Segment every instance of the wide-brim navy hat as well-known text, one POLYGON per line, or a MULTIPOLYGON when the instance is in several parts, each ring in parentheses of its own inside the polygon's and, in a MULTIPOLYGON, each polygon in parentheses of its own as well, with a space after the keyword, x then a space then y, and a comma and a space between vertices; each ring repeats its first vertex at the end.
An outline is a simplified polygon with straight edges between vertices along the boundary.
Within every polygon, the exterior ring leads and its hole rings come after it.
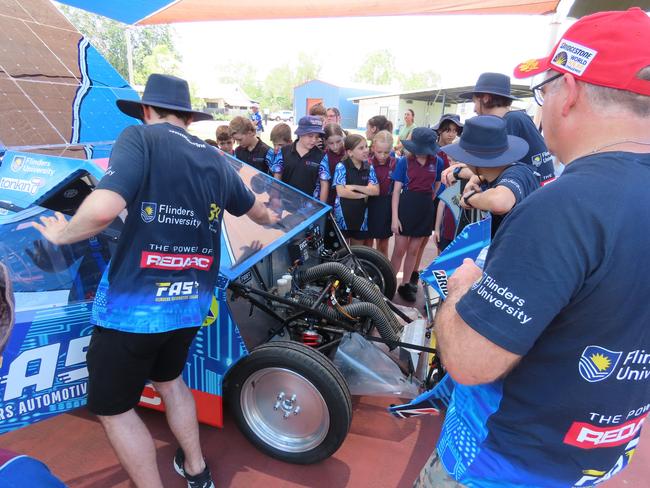
POLYGON ((193 121, 208 120, 213 120, 212 116, 204 112, 193 110, 191 105, 189 85, 185 80, 174 76, 161 74, 151 74, 148 79, 145 88, 144 93, 141 100, 120 99, 116 100, 117 107, 125 114, 138 119, 143 120, 143 105, 192 114, 193 121))
POLYGON ((321 118, 317 116, 303 116, 299 121, 297 129, 295 131, 296 136, 300 136, 312 133, 324 134, 323 124, 321 118))
POLYGON ((412 154, 417 155, 433 155, 435 156, 440 149, 437 143, 437 133, 430 128, 418 127, 412 130, 410 140, 401 141, 403 147, 412 154))
POLYGON ((462 132, 464 125, 460 120, 460 116, 456 114, 443 114, 437 124, 433 128, 433 130, 438 131, 441 125, 446 121, 450 121, 457 125, 459 129, 458 132, 459 136, 462 132))
POLYGON ((515 100, 518 98, 511 95, 511 84, 510 79, 507 75, 499 73, 484 73, 479 76, 473 91, 461 93, 458 98, 467 99, 472 99, 475 94, 482 93, 496 95, 515 100))
POLYGON ((519 161, 529 151, 529 144, 523 139, 516 136, 508 135, 505 121, 500 117, 489 115, 475 117, 466 121, 463 133, 458 143, 444 146, 440 149, 455 160, 472 166, 489 168, 494 167, 506 166, 519 161))

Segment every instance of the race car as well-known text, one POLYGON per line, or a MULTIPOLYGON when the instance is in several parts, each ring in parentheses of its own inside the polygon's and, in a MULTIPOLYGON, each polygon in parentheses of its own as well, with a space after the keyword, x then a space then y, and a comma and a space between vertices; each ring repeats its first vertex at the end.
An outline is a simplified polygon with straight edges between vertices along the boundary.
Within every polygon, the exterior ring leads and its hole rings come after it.
MULTIPOLYGON (((223 221, 220 270, 211 307, 189 353, 183 376, 195 397, 199 421, 216 426, 223 424, 222 409, 226 403, 244 434, 266 453, 294 463, 313 463, 333 454, 346 437, 352 416, 350 393, 367 394, 369 386, 383 394, 412 398, 435 383, 439 369, 434 350, 429 347, 431 321, 418 316, 417 311, 400 309, 390 302, 396 286, 394 272, 385 257, 369 247, 348 248, 324 204, 231 157, 225 156, 259 200, 282 217, 276 226, 265 227, 226 215, 223 221), (325 230, 333 231, 337 245, 326 245, 325 230)), ((44 240, 31 223, 59 211, 71 217, 104 174, 113 141, 124 127, 139 122, 123 115, 115 107, 116 98, 137 98, 137 94, 48 0, 34 0, 10 16, 0 16, 0 31, 14 37, 9 49, 0 52, 0 63, 5 71, 0 86, 5 101, 0 128, 0 342, 0 435, 85 405, 88 373, 84 359, 93 327, 89 319, 97 286, 118 241, 123 222, 120 217, 101 234, 73 245, 55 246, 44 240)), ((163 411, 162 401, 151 386, 145 386, 141 400, 142 405, 163 411)), ((168 283, 157 291, 172 299, 190 291, 183 282, 168 283)))

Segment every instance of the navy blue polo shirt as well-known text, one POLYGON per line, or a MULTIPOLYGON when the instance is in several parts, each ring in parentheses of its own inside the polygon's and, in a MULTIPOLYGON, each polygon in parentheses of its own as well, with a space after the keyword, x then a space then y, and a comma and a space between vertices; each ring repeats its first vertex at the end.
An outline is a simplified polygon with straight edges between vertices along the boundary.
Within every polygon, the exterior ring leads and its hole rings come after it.
POLYGON ((648 277, 650 240, 650 155, 610 152, 583 157, 568 165, 561 178, 533 193, 511 211, 489 249, 483 275, 456 305, 456 310, 469 326, 496 345, 524 358, 501 380, 480 386, 456 386, 437 449, 444 465, 460 482, 469 486, 583 487, 599 484, 626 467, 639 441, 640 429, 650 410, 650 281, 648 277), (605 195, 615 196, 612 204, 602 205, 605 195))
MULTIPOLYGON (((529 165, 517 163, 507 167, 493 182, 487 185, 487 189, 499 186, 503 186, 509 189, 515 195, 515 206, 534 191, 540 187, 540 180, 538 176, 529 165)), ((504 219, 508 214, 498 215, 492 214, 492 225, 491 230, 493 238, 504 219)))
POLYGON ((526 141, 529 145, 529 151, 521 160, 521 162, 531 165, 540 176, 543 185, 544 184, 555 177, 554 168, 551 154, 549 152, 542 136, 529 115, 523 110, 513 110, 506 113, 503 118, 505 120, 508 134, 520 137, 526 141))
POLYGON ((107 170, 97 188, 116 192, 124 198, 128 214, 115 252, 101 280, 93 307, 92 324, 129 332, 156 333, 180 328, 200 326, 209 309, 219 269, 221 224, 224 210, 238 217, 251 209, 255 198, 220 152, 177 126, 165 123, 127 127, 120 135, 113 148, 107 170))
POLYGON ((272 173, 281 173, 281 180, 308 195, 318 198, 319 188, 319 172, 320 164, 324 156, 324 152, 316 146, 301 157, 296 148, 297 141, 289 145, 282 147, 273 164, 272 173))
POLYGON ((241 161, 252 166, 266 174, 269 174, 269 170, 267 160, 267 156, 271 148, 260 139, 258 137, 258 141, 252 151, 249 151, 246 147, 238 146, 235 150, 235 157, 241 161))

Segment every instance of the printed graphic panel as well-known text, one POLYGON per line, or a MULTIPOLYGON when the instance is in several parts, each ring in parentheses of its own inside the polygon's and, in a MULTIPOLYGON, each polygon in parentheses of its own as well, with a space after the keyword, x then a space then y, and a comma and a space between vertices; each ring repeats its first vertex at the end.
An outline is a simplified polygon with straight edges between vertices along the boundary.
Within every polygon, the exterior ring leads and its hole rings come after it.
MULTIPOLYGON (((0 0, 0 46, 11 46, 11 49, 0 49, 0 92, 3 102, 0 106, 0 144, 9 148, 74 144, 86 142, 113 141, 125 127, 140 122, 121 113, 114 104, 117 98, 137 99, 137 94, 127 83, 48 0, 17 1, 13 0, 0 0)), ((71 157, 91 158, 92 154, 72 153, 71 157)))

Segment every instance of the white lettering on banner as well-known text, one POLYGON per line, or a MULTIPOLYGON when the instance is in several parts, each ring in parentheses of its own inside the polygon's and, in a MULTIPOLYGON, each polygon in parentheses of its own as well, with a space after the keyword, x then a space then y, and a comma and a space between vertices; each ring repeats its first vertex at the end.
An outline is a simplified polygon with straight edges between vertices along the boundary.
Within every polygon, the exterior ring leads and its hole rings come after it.
POLYGON ((38 189, 43 185, 43 180, 38 177, 33 178, 30 180, 6 177, 2 177, 0 180, 0 189, 11 190, 26 193, 33 195, 37 193, 38 189))
POLYGON ((42 391, 52 387, 57 363, 60 344, 57 343, 39 348, 28 350, 22 353, 11 363, 8 374, 6 386, 3 399, 5 401, 22 397, 24 389, 31 386, 35 386, 35 392, 42 391), (36 373, 29 375, 27 373, 28 367, 31 362, 33 364, 40 360, 40 366, 36 373))
POLYGON ((21 172, 34 173, 49 176, 54 176, 55 170, 51 168, 51 163, 48 161, 35 159, 31 157, 15 156, 11 166, 11 170, 16 173, 21 172))
POLYGON ((485 272, 482 280, 476 285, 472 287, 477 295, 496 308, 515 318, 519 323, 523 325, 531 321, 533 317, 528 315, 524 309, 526 303, 524 299, 513 292, 506 286, 502 286, 485 272))
MULTIPOLYGON (((58 358, 61 344, 56 343, 24 351, 12 361, 8 371, 3 401, 13 400, 21 397, 25 389, 29 387, 35 387, 34 392, 44 391, 53 387, 54 383, 58 358), (29 366, 38 363, 38 371, 28 373, 29 366)), ((59 379, 64 382, 75 381, 87 377, 88 373, 84 364, 86 359, 86 349, 90 340, 90 336, 84 336, 70 341, 67 348, 66 355, 65 367, 80 365, 79 369, 59 374, 59 379)))

